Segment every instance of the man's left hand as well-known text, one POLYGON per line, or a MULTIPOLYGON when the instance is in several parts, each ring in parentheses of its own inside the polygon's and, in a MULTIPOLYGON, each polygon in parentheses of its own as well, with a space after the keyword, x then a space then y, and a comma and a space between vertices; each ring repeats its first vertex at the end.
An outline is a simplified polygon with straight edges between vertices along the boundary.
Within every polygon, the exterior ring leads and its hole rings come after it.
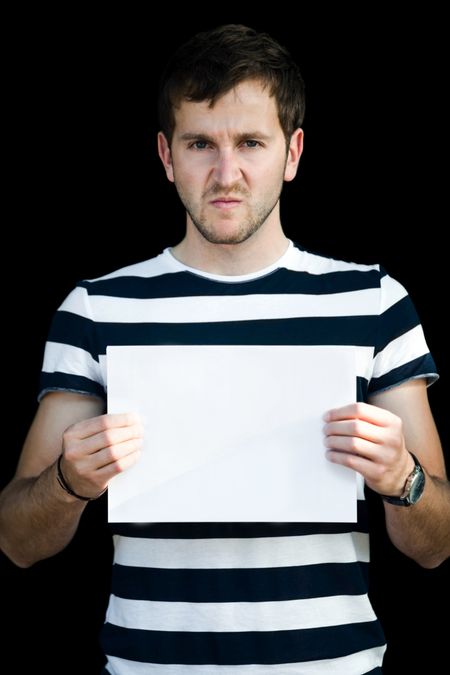
POLYGON ((387 410, 365 403, 356 403, 328 411, 324 417, 326 424, 324 428, 327 457, 331 462, 349 467, 360 473, 369 487, 378 493, 391 496, 400 496, 408 476, 414 468, 414 460, 406 448, 403 432, 402 420, 396 415, 387 410))

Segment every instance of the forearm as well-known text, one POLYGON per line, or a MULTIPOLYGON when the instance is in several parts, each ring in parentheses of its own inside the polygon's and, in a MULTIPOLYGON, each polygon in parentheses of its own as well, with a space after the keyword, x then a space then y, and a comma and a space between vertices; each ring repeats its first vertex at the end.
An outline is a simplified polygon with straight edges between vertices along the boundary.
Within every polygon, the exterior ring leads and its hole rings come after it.
POLYGON ((67 494, 58 483, 56 477, 56 468, 54 463, 35 478, 23 478, 13 480, 0 495, 0 547, 14 563, 22 567, 27 567, 40 560, 51 556, 62 550, 73 538, 86 503, 67 494))
POLYGON ((424 567, 433 569, 450 556, 450 483, 444 479, 433 477, 427 474, 424 492, 421 499, 414 505, 408 507, 385 504, 386 525, 391 540, 398 549, 424 567))

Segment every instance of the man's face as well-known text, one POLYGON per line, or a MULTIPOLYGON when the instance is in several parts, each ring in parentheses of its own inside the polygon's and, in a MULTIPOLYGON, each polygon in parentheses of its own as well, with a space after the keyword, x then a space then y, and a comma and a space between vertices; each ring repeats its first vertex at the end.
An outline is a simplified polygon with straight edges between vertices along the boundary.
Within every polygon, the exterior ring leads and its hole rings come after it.
POLYGON ((242 83, 219 99, 211 109, 207 101, 199 102, 183 101, 175 113, 175 128, 170 149, 163 134, 159 134, 159 151, 169 179, 174 182, 181 200, 187 211, 188 227, 194 226, 207 241, 216 244, 237 244, 245 241, 264 225, 279 220, 279 201, 283 180, 291 180, 295 176, 299 155, 292 157, 279 122, 275 100, 259 82, 250 80, 242 83))

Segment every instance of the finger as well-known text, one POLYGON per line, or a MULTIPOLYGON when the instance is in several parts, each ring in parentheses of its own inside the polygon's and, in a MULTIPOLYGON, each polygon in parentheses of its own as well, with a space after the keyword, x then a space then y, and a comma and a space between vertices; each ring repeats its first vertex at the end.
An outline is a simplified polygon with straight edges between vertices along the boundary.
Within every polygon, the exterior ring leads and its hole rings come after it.
POLYGON ((106 487, 109 480, 115 475, 137 461, 140 455, 142 446, 142 439, 133 439, 90 455, 86 456, 79 461, 76 466, 68 467, 64 468, 64 474, 72 487, 76 493, 90 495, 93 491, 98 492, 102 490, 106 487))
POLYGON ((380 455, 380 446, 364 439, 352 436, 329 436, 324 439, 325 447, 340 452, 364 457, 372 461, 380 455))
POLYGON ((109 448, 128 440, 139 439, 143 437, 143 429, 140 424, 127 427, 110 428, 102 431, 90 437, 82 439, 70 435, 70 433, 65 433, 63 441, 65 455, 68 460, 74 461, 82 456, 93 454, 104 448, 109 448))
POLYGON ((73 425, 65 431, 71 435, 79 439, 88 438, 100 432, 116 428, 127 427, 141 424, 140 418, 136 413, 130 412, 129 413, 111 414, 106 414, 78 422, 73 425))
POLYGON ((91 457, 95 462, 97 469, 105 467, 116 462, 120 462, 122 460, 128 455, 141 450, 143 444, 142 439, 132 439, 103 449, 91 456, 91 457))
POLYGON ((390 422, 395 416, 387 410, 366 403, 358 402, 341 407, 329 410, 324 416, 325 421, 330 422, 343 420, 360 419, 379 426, 384 426, 390 422))
POLYGON ((383 471, 383 467, 375 462, 367 458, 357 454, 350 453, 333 450, 328 450, 326 454, 327 458, 330 462, 344 466, 353 470, 361 474, 365 478, 366 482, 370 482, 374 483, 380 479, 383 471))
POLYGON ((373 424, 359 419, 352 419, 333 422, 326 424, 323 429, 325 436, 352 436, 365 439, 374 443, 382 443, 386 434, 385 428, 373 424))
POLYGON ((114 476, 126 470, 135 464, 138 460, 141 454, 141 450, 136 450, 100 468, 96 473, 97 478, 101 480, 104 488, 114 476))
POLYGON ((122 459, 130 453, 141 451, 143 442, 139 437, 134 439, 130 439, 102 449, 94 453, 84 456, 77 464, 77 473, 86 475, 92 472, 101 469, 122 459))

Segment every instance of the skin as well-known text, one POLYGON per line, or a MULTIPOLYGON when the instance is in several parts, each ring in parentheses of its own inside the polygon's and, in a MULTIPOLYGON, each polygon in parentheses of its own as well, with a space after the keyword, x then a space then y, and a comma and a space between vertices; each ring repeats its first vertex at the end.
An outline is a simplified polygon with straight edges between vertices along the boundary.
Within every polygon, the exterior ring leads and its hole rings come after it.
POLYGON ((408 476, 414 468, 414 462, 408 450, 412 451, 421 463, 426 475, 425 488, 421 499, 411 507, 396 506, 384 502, 387 531, 391 540, 398 549, 427 569, 436 567, 450 556, 450 485, 446 478, 445 465, 440 441, 429 405, 425 381, 421 379, 410 381, 371 397, 369 404, 357 403, 327 412, 324 430, 328 460, 346 466, 362 474, 367 485, 380 494, 395 496, 401 495, 408 476))
POLYGON ((27 567, 62 550, 73 538, 83 511, 87 504, 63 491, 56 479, 56 460, 63 451, 62 472, 74 491, 81 495, 94 497, 103 491, 112 477, 132 465, 138 459, 142 441, 142 427, 135 414, 113 415, 103 415, 104 405, 99 398, 63 392, 48 393, 42 400, 24 444, 15 476, 0 495, 0 547, 19 567, 27 567))
POLYGON ((179 260, 193 267, 217 274, 238 275, 254 272, 275 262, 287 250, 288 242, 281 227, 279 201, 283 181, 291 181, 295 177, 303 146, 303 130, 297 129, 291 137, 288 148, 279 121, 275 102, 258 82, 246 81, 219 99, 211 109, 208 102, 183 102, 175 114, 176 123, 171 145, 162 133, 158 133, 158 150, 169 181, 174 182, 180 197, 186 208, 186 236, 172 251, 179 260))
MULTIPOLYGON (((280 223, 279 198, 282 183, 295 177, 303 146, 303 131, 297 128, 287 146, 278 118, 275 102, 258 82, 246 80, 210 107, 207 102, 183 102, 175 112, 175 129, 171 145, 161 132, 158 136, 158 148, 168 179, 174 183, 187 210, 185 238, 171 251, 179 260, 192 267, 216 274, 239 275, 254 272, 275 262, 286 250, 288 243, 280 223)), ((56 460, 63 451, 62 468, 67 481, 78 494, 95 497, 106 488, 111 478, 138 461, 142 440, 142 426, 134 414, 105 415, 102 401, 92 397, 60 392, 47 394, 41 402, 23 448, 15 477, 0 495, 0 546, 15 563, 24 567, 58 552, 71 541, 86 503, 63 492, 56 479, 56 460)), ((446 479, 442 451, 428 402, 424 380, 414 380, 372 397, 369 404, 354 404, 330 411, 325 416, 324 435, 328 459, 360 472, 370 487, 381 494, 400 495, 414 464, 408 450, 412 450, 426 469, 426 482, 423 497, 416 505, 406 508, 385 504, 387 530, 393 542, 400 550, 426 567, 435 567, 450 555, 450 489, 446 479)))

